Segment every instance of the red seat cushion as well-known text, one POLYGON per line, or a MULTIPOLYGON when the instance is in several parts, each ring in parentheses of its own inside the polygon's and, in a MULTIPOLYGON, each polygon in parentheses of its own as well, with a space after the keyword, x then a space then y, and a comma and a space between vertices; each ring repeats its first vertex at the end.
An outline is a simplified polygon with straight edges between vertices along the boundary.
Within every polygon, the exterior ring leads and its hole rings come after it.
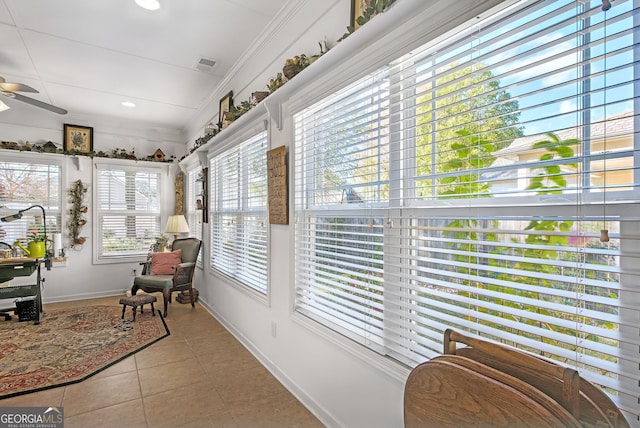
POLYGON ((152 253, 150 254, 151 260, 151 275, 171 275, 175 272, 174 266, 175 266, 181 263, 181 259, 182 249, 180 249, 170 252, 164 252, 152 253))

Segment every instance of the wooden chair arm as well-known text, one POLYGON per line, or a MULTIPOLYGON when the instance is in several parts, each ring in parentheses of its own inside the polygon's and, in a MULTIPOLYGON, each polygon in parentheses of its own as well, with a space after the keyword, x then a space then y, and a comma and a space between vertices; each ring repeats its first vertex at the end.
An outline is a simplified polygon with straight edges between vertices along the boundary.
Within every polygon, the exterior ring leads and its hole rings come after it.
POLYGON ((149 275, 151 272, 151 261, 149 260, 143 262, 139 262, 139 265, 143 266, 142 273, 140 274, 145 275, 149 275))
POLYGON ((185 268, 192 267, 196 265, 196 263, 192 262, 184 262, 186 263, 181 263, 178 265, 177 266, 184 269, 185 268))
POLYGON ((174 281, 174 286, 181 284, 188 283, 191 281, 195 265, 197 265, 193 262, 186 262, 175 265, 175 269, 173 281, 174 281))

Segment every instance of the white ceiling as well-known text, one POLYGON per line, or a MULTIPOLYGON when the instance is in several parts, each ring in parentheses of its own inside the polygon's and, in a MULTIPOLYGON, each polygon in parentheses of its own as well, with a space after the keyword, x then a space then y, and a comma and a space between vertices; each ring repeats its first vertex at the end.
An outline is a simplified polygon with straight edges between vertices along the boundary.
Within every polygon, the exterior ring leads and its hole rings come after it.
MULTIPOLYGON (((150 12, 137 6, 132 0, 0 0, 0 75, 8 82, 26 84, 38 90, 39 94, 22 94, 67 110, 73 116, 96 115, 142 121, 180 130, 206 104, 219 83, 285 4, 288 0, 160 0, 161 9, 150 12), (210 72, 197 71, 196 64, 200 57, 216 60, 216 64, 210 72), (122 101, 135 102, 135 109, 121 106, 122 101)), ((12 109, 35 110, 39 108, 17 100, 0 96, 1 100, 12 109)))

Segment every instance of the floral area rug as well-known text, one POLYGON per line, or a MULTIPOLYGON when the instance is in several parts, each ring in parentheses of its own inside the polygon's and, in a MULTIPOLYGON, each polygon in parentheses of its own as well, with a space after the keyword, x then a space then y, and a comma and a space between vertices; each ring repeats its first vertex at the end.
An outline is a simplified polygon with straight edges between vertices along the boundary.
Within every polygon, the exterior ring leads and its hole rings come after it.
POLYGON ((125 319, 121 319, 122 307, 112 306, 90 306, 46 311, 39 325, 35 325, 31 322, 18 322, 16 316, 10 321, 0 321, 0 399, 82 381, 170 334, 159 311, 152 317, 150 308, 145 310, 144 314, 137 313, 136 322, 132 321, 131 307, 127 307, 125 319))

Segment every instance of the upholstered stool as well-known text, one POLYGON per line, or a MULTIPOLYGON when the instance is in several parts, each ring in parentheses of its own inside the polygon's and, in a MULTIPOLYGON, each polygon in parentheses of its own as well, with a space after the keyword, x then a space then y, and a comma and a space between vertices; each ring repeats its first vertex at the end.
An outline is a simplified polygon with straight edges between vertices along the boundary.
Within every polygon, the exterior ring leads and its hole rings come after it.
POLYGON ((158 301, 155 296, 148 294, 136 294, 138 295, 127 296, 120 299, 119 303, 123 305, 122 314, 122 319, 124 319, 125 311, 127 306, 132 306, 133 321, 135 321, 136 316, 136 312, 138 305, 140 308, 140 313, 143 314, 143 305, 150 303, 152 315, 155 316, 154 302, 158 301))

